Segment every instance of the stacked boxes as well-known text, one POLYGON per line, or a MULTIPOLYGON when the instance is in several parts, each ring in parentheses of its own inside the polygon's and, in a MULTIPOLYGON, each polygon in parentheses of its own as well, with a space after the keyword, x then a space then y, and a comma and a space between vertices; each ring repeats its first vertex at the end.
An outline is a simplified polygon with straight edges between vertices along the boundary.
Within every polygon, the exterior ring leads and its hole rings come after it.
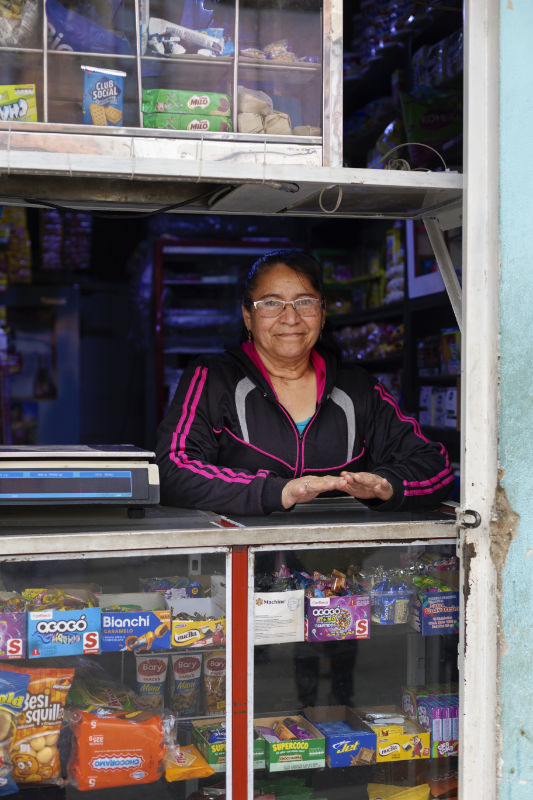
POLYGON ((424 728, 430 732, 431 738, 431 757, 446 757, 458 755, 459 723, 459 707, 458 696, 454 686, 423 686, 421 687, 407 687, 403 688, 402 704, 404 712, 411 718, 416 720, 424 728))

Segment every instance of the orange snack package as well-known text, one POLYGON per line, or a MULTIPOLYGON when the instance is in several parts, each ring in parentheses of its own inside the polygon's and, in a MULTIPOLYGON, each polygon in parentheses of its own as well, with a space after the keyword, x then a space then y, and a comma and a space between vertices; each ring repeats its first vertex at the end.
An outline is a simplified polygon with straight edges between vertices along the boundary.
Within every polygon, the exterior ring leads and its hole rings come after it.
POLYGON ((165 751, 164 734, 161 716, 149 711, 135 711, 111 713, 101 716, 87 711, 74 711, 72 715, 72 728, 73 738, 69 769, 69 780, 80 790, 87 790, 153 782, 159 779, 162 773, 165 751))
POLYGON ((168 750, 164 760, 165 772, 165 778, 169 782, 202 778, 212 776, 215 772, 193 744, 168 750))
POLYGON ((50 784, 62 782, 60 758, 57 744, 64 717, 65 703, 72 682, 74 669, 37 668, 17 667, 6 665, 1 668, 11 671, 30 675, 25 701, 22 710, 15 719, 15 732, 9 748, 9 754, 13 764, 13 776, 18 784, 50 784))

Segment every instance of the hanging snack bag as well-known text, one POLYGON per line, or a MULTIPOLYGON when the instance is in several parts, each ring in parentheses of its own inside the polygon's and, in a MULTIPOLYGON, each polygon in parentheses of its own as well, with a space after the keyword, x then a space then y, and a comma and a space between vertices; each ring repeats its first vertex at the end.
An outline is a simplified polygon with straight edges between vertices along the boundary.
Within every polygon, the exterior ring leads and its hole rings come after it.
POLYGON ((204 664, 204 674, 203 678, 205 703, 205 710, 206 714, 217 714, 224 713, 226 705, 226 654, 225 650, 219 650, 205 655, 204 664))
POLYGON ((74 669, 22 668, 6 665, 3 669, 20 674, 30 675, 24 704, 15 721, 15 731, 9 750, 9 755, 13 764, 13 776, 18 784, 61 784, 61 766, 57 744, 64 717, 65 703, 72 682, 74 669))
POLYGON ((172 707, 177 716, 190 716, 198 713, 199 698, 202 662, 202 654, 188 653, 184 655, 171 655, 172 673, 173 680, 171 689, 172 697, 172 707))
POLYGON ((84 72, 83 115, 83 124, 100 125, 117 127, 122 126, 123 118, 124 84, 125 72, 82 65, 81 68, 84 72))
POLYGON ((164 732, 161 716, 147 711, 112 713, 104 716, 84 711, 75 711, 72 715, 73 744, 69 764, 69 779, 80 791, 156 782, 162 774, 165 751, 164 732))
POLYGON ((15 729, 15 720, 24 705, 29 679, 29 673, 18 673, 0 669, 0 797, 17 792, 17 786, 13 778, 13 766, 9 754, 9 749, 15 729))

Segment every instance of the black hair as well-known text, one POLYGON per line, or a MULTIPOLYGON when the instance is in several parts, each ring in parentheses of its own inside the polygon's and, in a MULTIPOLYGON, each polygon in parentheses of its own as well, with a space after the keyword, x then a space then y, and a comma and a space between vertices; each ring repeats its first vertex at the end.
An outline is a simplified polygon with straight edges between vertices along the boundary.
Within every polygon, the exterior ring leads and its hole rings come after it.
POLYGON ((319 293, 320 297, 324 298, 324 289, 321 265, 314 257, 302 250, 295 249, 280 249, 268 252, 263 255, 252 264, 244 283, 242 298, 242 305, 246 308, 250 308, 252 301, 251 296, 261 276, 277 264, 285 265, 294 271, 307 277, 314 289, 319 293))

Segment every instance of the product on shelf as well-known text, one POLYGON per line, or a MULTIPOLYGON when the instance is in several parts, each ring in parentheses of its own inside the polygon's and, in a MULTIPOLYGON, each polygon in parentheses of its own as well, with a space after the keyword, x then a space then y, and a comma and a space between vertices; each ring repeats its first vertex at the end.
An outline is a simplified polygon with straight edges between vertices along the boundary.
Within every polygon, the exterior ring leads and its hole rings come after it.
POLYGON ((395 706, 368 706, 355 709, 356 713, 369 725, 376 734, 376 762, 384 762, 430 758, 430 734, 416 722, 407 718, 400 708, 395 706))
POLYGON ((84 86, 82 111, 84 124, 104 126, 109 125, 115 127, 122 126, 123 120, 124 88, 124 80, 127 72, 82 65, 84 77, 84 86))
POLYGON ((404 324, 397 325, 387 324, 370 323, 361 326, 346 326, 335 332, 335 337, 341 349, 343 359, 349 362, 361 360, 374 360, 386 358, 402 352, 404 339, 404 324))
POLYGON ((103 594, 99 597, 101 612, 101 652, 121 650, 139 651, 168 649, 170 645, 171 614, 163 597, 158 593, 144 593, 103 594))
POLYGON ((214 92, 159 89, 144 89, 142 93, 142 112, 149 114, 157 113, 182 114, 193 114, 231 116, 231 101, 228 95, 214 92))
POLYGON ((205 704, 205 712, 208 714, 217 714, 224 713, 226 706, 226 653, 224 649, 207 653, 204 657, 203 670, 203 684, 205 704))
POLYGON ((209 765, 216 772, 224 771, 226 767, 226 732, 225 719, 219 718, 207 724, 201 720, 192 720, 192 732, 193 742, 209 765))
POLYGON ((199 713, 200 686, 203 654, 199 653, 186 653, 184 654, 174 654, 170 655, 171 669, 171 684, 170 688, 172 707, 178 717, 195 715, 199 713))
POLYGON ((100 612, 97 599, 91 590, 81 587, 54 587, 23 589, 22 596, 26 604, 27 616, 27 629, 28 657, 33 658, 98 653, 100 648, 100 612))
POLYGON ((425 576, 414 576, 413 581, 416 593, 409 614, 409 623, 412 627, 423 635, 454 634, 459 632, 459 594, 455 577, 458 573, 450 572, 448 582, 435 577, 425 576))
POLYGON ((264 741, 265 761, 267 769, 272 772, 277 772, 287 770, 316 768, 325 766, 325 739, 319 730, 307 719, 300 715, 293 715, 289 718, 283 717, 263 717, 254 720, 254 728, 258 735, 258 739, 254 741, 254 749, 257 742, 264 741))
POLYGON ((430 796, 430 789, 429 784, 421 784, 413 787, 397 786, 389 784, 385 784, 369 782, 367 786, 368 800, 429 800, 430 796))
POLYGON ((9 750, 9 755, 13 764, 13 774, 17 784, 53 784, 62 782, 60 759, 57 744, 64 717, 66 699, 70 689, 74 673, 73 669, 15 667, 5 664, 1 669, 30 675, 24 704, 16 718, 14 735, 9 750))
POLYGON ((137 694, 139 702, 142 708, 161 709, 164 701, 164 692, 168 666, 169 656, 166 654, 152 653, 148 654, 144 653, 135 653, 136 667, 136 672, 137 694))
POLYGON ((80 710, 101 713, 120 711, 137 711, 140 706, 138 699, 133 690, 110 678, 100 664, 78 657, 75 662, 75 673, 68 699, 68 706, 80 710))
POLYGON ((147 45, 147 50, 162 56, 174 56, 189 52, 207 51, 207 55, 224 55, 224 38, 218 35, 213 35, 199 30, 195 30, 173 22, 155 17, 150 17, 148 22, 147 45))
POLYGON ((0 795, 13 794, 18 790, 13 777, 13 765, 9 755, 9 750, 15 730, 15 721, 24 705, 30 677, 28 673, 7 671, 0 668, 0 795))
POLYGON ((22 0, 18 3, 11 2, 7 1, 0 3, 0 46, 5 47, 20 47, 29 46, 39 26, 39 5, 37 0, 22 0))
POLYGON ((459 375, 461 371, 461 334, 459 328, 448 328, 441 331, 439 351, 440 351, 440 374, 445 375, 459 375))
POLYGON ((344 706, 317 706, 305 708, 305 715, 325 737, 326 747, 326 762, 328 767, 365 766, 375 763, 376 759, 376 734, 370 727, 357 716, 353 710, 344 706))
POLYGON ((164 733, 161 716, 145 711, 111 713, 104 716, 84 711, 76 711, 72 713, 71 724, 73 739, 71 756, 69 762, 69 780, 80 790, 98 789, 111 787, 149 783, 158 780, 162 773, 165 752, 164 733))
POLYGON ((72 7, 67 8, 57 0, 46 0, 46 12, 48 27, 48 47, 52 50, 68 50, 82 52, 124 54, 129 54, 133 51, 130 43, 122 32, 108 29, 101 19, 96 15, 99 4, 87 3, 80 4, 85 12, 80 14, 72 7))
POLYGON ((26 653, 26 620, 25 605, 22 596, 15 592, 0 591, 0 659, 7 658, 23 658, 26 653))
POLYGON ((37 115, 36 92, 35 84, 16 84, 12 85, 0 85, 0 122, 36 122, 38 119, 37 115))
POLYGON ((232 121, 227 117, 216 115, 208 115, 202 116, 201 112, 196 114, 143 113, 143 126, 146 128, 156 128, 178 130, 230 132, 233 130, 232 121))
POLYGON ((173 782, 185 780, 199 779, 211 776, 215 771, 202 756, 194 745, 191 745, 168 748, 164 760, 164 770, 165 779, 169 782, 173 782))

